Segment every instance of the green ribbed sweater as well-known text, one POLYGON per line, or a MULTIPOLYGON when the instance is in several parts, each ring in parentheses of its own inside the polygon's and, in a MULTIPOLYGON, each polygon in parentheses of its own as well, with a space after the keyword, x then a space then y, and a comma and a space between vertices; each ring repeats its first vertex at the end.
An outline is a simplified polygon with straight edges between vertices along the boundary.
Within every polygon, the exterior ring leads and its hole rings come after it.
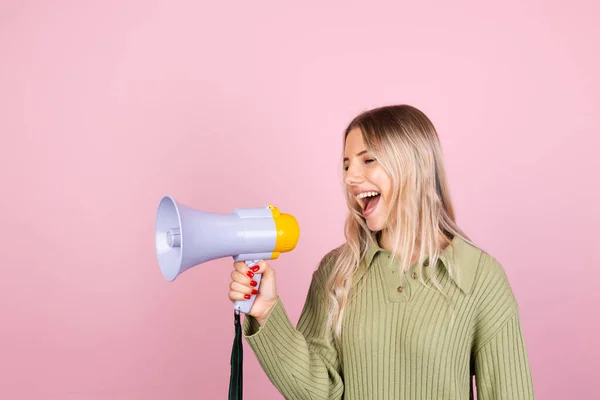
POLYGON ((369 248, 357 272, 352 291, 353 300, 348 307, 344 318, 341 348, 343 362, 326 327, 327 313, 324 283, 331 270, 334 252, 328 253, 314 272, 304 307, 296 327, 292 326, 280 298, 261 327, 251 315, 244 318, 243 333, 269 379, 286 399, 303 400, 329 399, 366 400, 473 399, 472 377, 475 376, 477 396, 481 400, 504 399, 534 399, 533 384, 516 301, 504 271, 499 262, 487 253, 470 245, 457 236, 442 253, 436 267, 424 266, 422 278, 416 264, 403 274, 397 264, 389 266, 390 252, 374 245, 369 248), (421 280, 427 281, 435 274, 452 300, 453 308, 449 308, 440 292, 424 286, 421 280), (451 278, 444 267, 450 257, 457 266, 458 278, 451 278), (449 316, 454 312, 453 324, 449 316))

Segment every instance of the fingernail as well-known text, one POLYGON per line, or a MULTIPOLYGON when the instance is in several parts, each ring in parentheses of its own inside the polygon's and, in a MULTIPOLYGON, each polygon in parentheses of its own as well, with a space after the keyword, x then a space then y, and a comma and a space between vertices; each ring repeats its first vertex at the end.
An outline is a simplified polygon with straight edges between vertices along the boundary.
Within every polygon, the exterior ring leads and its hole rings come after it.
POLYGON ((258 265, 256 265, 251 268, 251 269, 253 272, 257 272, 260 268, 260 266, 258 265))
POLYGON ((246 275, 247 273, 247 277, 248 275, 251 279, 254 275, 254 273, 252 271, 247 271, 246 275))
POLYGON ((252 294, 255 295, 253 294, 258 294, 258 290, 256 289, 252 289, 252 294))
POLYGON ((246 299, 250 299, 251 297, 251 295, 247 294, 245 294, 244 297, 246 299))
POLYGON ((257 284, 257 282, 253 280, 250 282, 251 287, 252 286, 256 286, 257 284))

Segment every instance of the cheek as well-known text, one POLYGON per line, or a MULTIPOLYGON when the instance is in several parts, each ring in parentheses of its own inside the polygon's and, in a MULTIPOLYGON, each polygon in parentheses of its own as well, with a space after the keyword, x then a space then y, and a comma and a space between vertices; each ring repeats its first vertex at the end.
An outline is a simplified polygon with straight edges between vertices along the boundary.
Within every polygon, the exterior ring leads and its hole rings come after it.
POLYGON ((390 199, 391 191, 391 180, 383 169, 379 168, 373 171, 370 177, 371 182, 378 187, 387 203, 390 199))

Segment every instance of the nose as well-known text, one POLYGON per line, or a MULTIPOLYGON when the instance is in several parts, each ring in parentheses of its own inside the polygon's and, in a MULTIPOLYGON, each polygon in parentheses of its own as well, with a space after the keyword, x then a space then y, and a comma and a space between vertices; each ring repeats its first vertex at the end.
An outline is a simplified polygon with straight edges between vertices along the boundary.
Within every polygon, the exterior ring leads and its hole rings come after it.
POLYGON ((364 178, 359 168, 355 168, 351 164, 345 172, 344 181, 349 186, 360 184, 364 182, 364 178))

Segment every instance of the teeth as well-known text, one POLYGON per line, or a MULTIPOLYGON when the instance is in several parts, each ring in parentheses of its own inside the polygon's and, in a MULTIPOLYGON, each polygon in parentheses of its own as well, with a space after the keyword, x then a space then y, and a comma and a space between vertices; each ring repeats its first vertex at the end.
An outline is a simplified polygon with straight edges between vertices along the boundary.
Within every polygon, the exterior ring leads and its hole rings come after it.
POLYGON ((362 199, 367 197, 371 197, 375 196, 380 194, 379 193, 374 191, 370 192, 366 192, 359 194, 356 196, 358 199, 362 199))

